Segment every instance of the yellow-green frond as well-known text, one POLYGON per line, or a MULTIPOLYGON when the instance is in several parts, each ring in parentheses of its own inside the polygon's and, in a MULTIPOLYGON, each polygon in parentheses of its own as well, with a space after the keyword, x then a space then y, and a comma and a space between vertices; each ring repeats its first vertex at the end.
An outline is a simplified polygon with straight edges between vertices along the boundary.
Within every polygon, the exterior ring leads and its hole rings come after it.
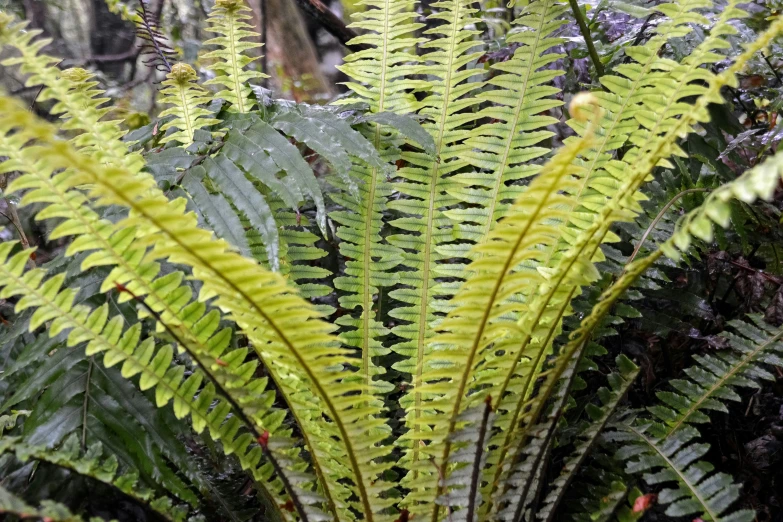
MULTIPOLYGON (((385 438, 384 422, 380 417, 383 407, 378 401, 366 399, 364 384, 350 377, 355 373, 344 366, 354 361, 331 334, 332 327, 321 321, 315 309, 289 289, 281 275, 264 270, 253 261, 236 254, 225 241, 215 240, 211 233, 198 228, 196 216, 185 212, 184 200, 169 201, 150 178, 134 178, 122 169, 100 166, 56 138, 51 127, 37 120, 12 100, 0 97, 1 122, 26 140, 35 139, 39 144, 36 151, 51 168, 69 166, 67 181, 72 186, 83 184, 89 187, 89 197, 99 205, 116 205, 129 210, 129 216, 118 226, 136 229, 149 247, 147 259, 163 259, 189 267, 194 277, 202 282, 200 301, 212 300, 213 305, 228 314, 243 330, 280 389, 303 422, 303 428, 319 439, 311 446, 314 458, 321 459, 328 487, 345 490, 344 480, 352 481, 358 499, 354 505, 369 520, 384 519, 383 511, 394 501, 383 493, 390 487, 378 475, 390 466, 376 461, 388 454, 389 449, 378 444, 385 438)), ((338 506, 344 518, 349 516, 338 506)))
POLYGON ((489 121, 473 131, 460 153, 476 170, 460 173, 452 178, 456 184, 449 188, 449 194, 464 204, 445 213, 456 222, 455 237, 469 242, 453 247, 464 256, 470 244, 483 240, 497 221, 504 216, 509 203, 513 202, 524 188, 514 181, 532 177, 540 171, 542 166, 533 162, 550 151, 544 144, 554 134, 546 128, 558 120, 546 113, 563 104, 555 98, 560 91, 550 83, 564 72, 549 67, 563 56, 551 51, 563 41, 555 34, 566 21, 563 16, 568 7, 554 0, 537 0, 529 3, 514 22, 517 30, 508 36, 507 43, 518 46, 511 60, 492 65, 493 76, 486 82, 491 87, 478 95, 488 106, 481 110, 480 115, 489 121))
POLYGON ((431 40, 422 46, 422 71, 429 75, 430 94, 421 100, 418 114, 424 128, 432 137, 436 149, 430 154, 420 151, 402 153, 403 168, 398 169, 394 189, 402 196, 388 203, 390 209, 402 216, 389 222, 396 231, 386 240, 402 252, 401 266, 407 269, 400 278, 401 286, 388 294, 397 302, 388 314, 401 322, 391 332, 403 339, 391 348, 404 359, 394 365, 394 369, 411 375, 412 391, 403 397, 400 405, 409 410, 407 423, 411 430, 402 445, 406 452, 403 464, 411 470, 401 482, 411 490, 403 504, 414 516, 434 500, 432 489, 426 487, 437 479, 437 473, 421 449, 421 441, 430 437, 419 433, 425 427, 417 420, 421 413, 422 396, 417 391, 422 378, 424 358, 434 322, 438 319, 439 303, 452 294, 449 286, 439 284, 438 278, 448 277, 461 266, 444 262, 452 260, 447 244, 452 241, 451 222, 443 212, 457 202, 447 191, 453 185, 453 174, 468 165, 463 156, 465 139, 470 135, 470 126, 479 115, 476 109, 481 100, 474 93, 484 85, 479 79, 485 72, 473 64, 480 55, 481 42, 476 39, 477 8, 472 0, 434 2, 430 21, 439 24, 424 33, 433 35, 431 40))
POLYGON ((62 70, 57 67, 60 60, 40 52, 51 40, 37 38, 42 32, 38 30, 26 30, 27 22, 19 22, 5 12, 0 12, 0 47, 11 47, 19 54, 3 60, 3 65, 12 66, 19 65, 21 72, 29 75, 25 83, 30 86, 43 85, 42 90, 36 99, 40 101, 55 100, 52 112, 64 119, 63 129, 78 133, 74 140, 75 145, 94 155, 99 161, 125 167, 135 174, 143 167, 143 160, 140 154, 129 152, 121 139, 124 133, 116 121, 102 119, 110 110, 101 107, 108 99, 100 97, 104 93, 96 88, 91 73, 79 68, 62 70))
POLYGON ((260 72, 247 67, 258 58, 248 56, 247 51, 260 47, 260 35, 245 21, 252 17, 247 13, 251 10, 246 6, 244 0, 217 0, 208 20, 209 25, 208 30, 219 35, 203 43, 218 47, 200 57, 207 62, 207 68, 216 76, 204 84, 222 86, 216 96, 224 99, 232 104, 230 110, 242 113, 250 112, 254 102, 251 98, 252 90, 248 84, 250 80, 268 76, 260 72))
POLYGON ((171 106, 161 113, 159 117, 173 116, 173 119, 160 127, 159 132, 165 132, 173 128, 175 132, 167 133, 159 142, 164 144, 174 140, 186 147, 193 143, 196 130, 218 123, 210 111, 201 106, 209 102, 211 98, 204 89, 197 84, 197 74, 189 64, 179 63, 173 66, 171 72, 167 74, 167 79, 162 82, 165 87, 161 91, 162 103, 171 106))

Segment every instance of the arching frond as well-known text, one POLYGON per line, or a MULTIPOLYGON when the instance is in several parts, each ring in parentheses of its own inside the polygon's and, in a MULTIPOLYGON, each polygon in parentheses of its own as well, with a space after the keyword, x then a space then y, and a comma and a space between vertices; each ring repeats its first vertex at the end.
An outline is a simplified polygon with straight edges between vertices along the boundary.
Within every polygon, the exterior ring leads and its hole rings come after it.
POLYGON ((178 522, 184 520, 188 510, 173 505, 168 497, 156 497, 152 491, 138 485, 138 475, 134 472, 118 473, 118 461, 113 455, 105 457, 100 443, 90 446, 83 455, 77 437, 73 434, 56 451, 43 446, 30 446, 17 437, 5 437, 0 440, 0 453, 11 452, 22 462, 32 459, 60 466, 114 487, 123 493, 149 506, 166 520, 178 522))
POLYGON ((195 216, 185 213, 183 201, 169 202, 157 188, 152 178, 132 178, 120 169, 102 168, 56 140, 51 127, 38 121, 9 99, 2 98, 3 121, 25 139, 34 139, 41 144, 38 151, 49 165, 68 165, 74 172, 62 180, 71 186, 86 185, 90 187, 90 196, 100 204, 121 206, 130 209, 130 217, 120 222, 120 226, 137 228, 137 233, 151 249, 146 255, 153 259, 165 258, 191 268, 195 277, 202 282, 200 298, 204 300, 215 297, 215 306, 231 314, 232 319, 244 330, 306 430, 315 437, 321 436, 332 442, 326 445, 310 444, 313 455, 322 461, 327 486, 346 491, 338 481, 347 477, 355 484, 363 514, 368 518, 380 513, 392 501, 380 494, 389 487, 376 476, 389 465, 384 463, 373 464, 374 460, 386 454, 388 449, 377 445, 384 436, 383 421, 377 417, 383 407, 374 401, 368 404, 357 391, 363 391, 363 386, 350 378, 352 371, 336 369, 352 361, 329 334, 331 328, 319 320, 316 311, 287 288, 282 278, 231 251, 225 242, 214 240, 210 233, 198 228, 195 216), (321 404, 317 425, 310 416, 315 406, 321 404), (320 416, 323 411, 333 422, 325 424, 320 416))
MULTIPOLYGON (((67 345, 74 346, 86 343, 86 356, 104 353, 103 364, 109 367, 122 363, 122 374, 126 379, 140 374, 139 386, 143 390, 155 387, 157 404, 160 408, 173 401, 175 415, 180 419, 190 415, 195 431, 199 433, 208 427, 213 438, 221 441, 227 454, 236 454, 243 466, 251 470, 258 481, 264 482, 270 479, 271 469, 261 463, 261 452, 257 446, 249 446, 253 438, 247 433, 237 434, 242 421, 231 415, 233 405, 225 400, 216 400, 216 387, 210 382, 202 389, 201 385, 205 383, 205 374, 197 372, 186 378, 183 366, 171 366, 173 351, 171 344, 156 351, 154 338, 141 339, 141 324, 125 329, 120 315, 110 319, 107 306, 92 310, 87 305, 73 303, 77 293, 72 288, 61 289, 63 274, 46 279, 44 269, 22 272, 31 252, 25 251, 9 256, 16 245, 12 241, 0 244, 0 294, 4 298, 22 296, 16 307, 19 312, 30 308, 34 310, 29 327, 34 330, 47 321, 52 321, 48 333, 53 336, 68 330, 67 345)), ((247 417, 254 419, 263 427, 270 422, 269 427, 274 430, 282 419, 277 415, 270 415, 267 423, 263 420, 270 412, 272 395, 263 392, 263 385, 256 389, 242 386, 243 382, 237 382, 213 359, 206 372, 224 389, 232 385, 236 387, 237 398, 235 404, 243 404, 247 417)), ((242 360, 237 358, 224 365, 241 366, 242 360)), ((270 490, 276 495, 279 484, 270 490)))

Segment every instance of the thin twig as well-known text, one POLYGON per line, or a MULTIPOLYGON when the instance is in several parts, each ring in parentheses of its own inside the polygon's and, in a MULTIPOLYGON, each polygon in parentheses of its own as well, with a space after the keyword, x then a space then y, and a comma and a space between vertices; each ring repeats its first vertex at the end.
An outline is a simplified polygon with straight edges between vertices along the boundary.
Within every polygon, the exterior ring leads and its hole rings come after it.
POLYGON ((37 99, 40 95, 45 85, 41 85, 38 90, 32 101, 30 105, 29 110, 33 111, 34 110, 37 99))
MULTIPOLYGON (((268 42, 268 21, 267 16, 268 12, 267 7, 267 0, 260 0, 261 28, 261 44, 267 47, 267 49, 262 49, 261 64, 262 72, 267 75, 269 75, 268 66, 268 56, 267 58, 268 48, 267 44, 268 42)), ((262 80, 262 85, 264 88, 268 88, 268 78, 265 76, 262 80)))
POLYGON ((9 202, 8 207, 10 212, 12 212, 12 215, 15 215, 16 219, 13 219, 12 217, 1 211, 0 210, 0 215, 6 218, 16 229, 20 237, 20 241, 25 249, 29 248, 29 242, 21 226, 18 222, 18 216, 10 203, 9 202))
POLYGON ((732 265, 744 270, 752 272, 762 276, 763 278, 772 283, 779 285, 783 284, 783 280, 780 278, 767 273, 761 270, 730 260, 726 259, 722 259, 711 255, 712 258, 732 265))
POLYGON ((605 71, 593 42, 589 28, 583 16, 577 0, 569 0, 570 5, 588 49, 591 59, 596 70, 597 76, 599 78, 604 75, 605 71))
POLYGON ((98 63, 120 62, 132 59, 136 60, 141 50, 133 45, 129 50, 122 53, 106 55, 95 55, 87 58, 82 62, 83 64, 98 63))
POLYGON ((766 55, 762 52, 762 56, 772 72, 777 79, 780 85, 783 85, 783 79, 777 71, 766 55))

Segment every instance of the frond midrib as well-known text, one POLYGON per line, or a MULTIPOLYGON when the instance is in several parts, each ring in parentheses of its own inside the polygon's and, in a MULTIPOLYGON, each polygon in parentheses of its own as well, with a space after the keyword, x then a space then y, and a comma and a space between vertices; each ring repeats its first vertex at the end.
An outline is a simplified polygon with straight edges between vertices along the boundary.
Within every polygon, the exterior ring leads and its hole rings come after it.
POLYGON ((190 114, 190 107, 188 101, 187 95, 188 83, 183 85, 178 85, 179 95, 181 99, 182 105, 181 105, 183 120, 186 126, 186 131, 189 143, 192 143, 194 138, 194 132, 190 114))
MULTIPOLYGON (((432 239, 435 205, 439 182, 440 153, 442 149, 447 116, 449 95, 452 91, 451 80, 454 71, 452 66, 458 33, 457 26, 462 5, 460 0, 455 0, 454 20, 452 30, 452 36, 449 47, 449 54, 446 80, 442 83, 445 87, 442 97, 442 108, 438 128, 438 138, 436 142, 435 158, 429 196, 426 231, 424 237, 424 263, 422 271, 422 286, 420 298, 420 305, 417 344, 416 374, 413 384, 415 402, 413 432, 418 434, 421 428, 418 419, 421 415, 421 405, 422 397, 419 391, 424 365, 425 338, 427 327, 427 318, 429 311, 429 292, 432 239)), ((414 440, 411 468, 415 468, 419 458, 419 444, 414 441, 420 440, 415 435, 414 440)), ((414 477, 418 476, 418 469, 414 469, 414 477)), ((434 508, 437 514, 439 508, 436 504, 434 508)))
POLYGON ((231 62, 234 83, 234 87, 237 99, 237 105, 240 113, 245 113, 244 101, 239 78, 240 70, 237 61, 237 54, 235 41, 234 24, 234 20, 233 13, 226 13, 227 15, 229 34, 231 62))
MULTIPOLYGON (((372 257, 371 250, 372 223, 375 217, 373 210, 377 184, 378 168, 373 166, 370 173, 370 185, 368 191, 368 205, 364 222, 363 269, 362 307, 363 338, 362 343, 362 370, 364 380, 369 392, 371 388, 372 375, 370 375, 371 353, 370 347, 371 343, 370 326, 373 299, 370 287, 372 257)), ((388 65, 388 47, 390 20, 389 4, 391 0, 386 0, 384 23, 384 29, 382 35, 381 71, 378 104, 378 112, 383 112, 385 108, 386 88, 386 81, 388 65)), ((373 143, 375 149, 380 151, 381 139, 380 125, 376 124, 375 133, 373 143)))

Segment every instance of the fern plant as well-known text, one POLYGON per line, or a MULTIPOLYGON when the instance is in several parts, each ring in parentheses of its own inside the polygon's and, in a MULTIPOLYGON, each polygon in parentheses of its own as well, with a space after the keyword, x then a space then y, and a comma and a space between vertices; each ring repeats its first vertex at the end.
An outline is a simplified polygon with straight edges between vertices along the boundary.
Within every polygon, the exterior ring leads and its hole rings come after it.
MULTIPOLYGON (((677 483, 658 497, 672 516, 691 515, 713 520, 752 520, 752 512, 732 508, 739 490, 729 477, 694 459, 705 453, 695 427, 744 388, 770 376, 761 365, 781 363, 777 331, 759 321, 734 323, 733 350, 700 358, 648 414, 624 410, 623 401, 639 370, 629 358, 616 357, 616 370, 588 404, 564 466, 552 474, 548 462, 567 435, 564 420, 586 382, 581 376, 605 350, 596 342, 607 324, 635 314, 621 299, 663 255, 679 262, 696 242, 712 242, 715 225, 729 227, 730 201, 770 200, 783 175, 783 155, 779 154, 715 190, 648 254, 625 265, 613 281, 603 281, 597 267, 611 255, 618 224, 635 220, 643 210, 645 183, 685 154, 679 141, 710 121, 709 106, 723 103, 722 91, 783 29, 780 17, 736 58, 722 55, 744 12, 731 0, 710 18, 710 0, 677 0, 654 7, 662 18, 648 42, 624 48, 627 60, 602 76, 596 89, 573 96, 567 110, 574 135, 550 152, 560 92, 554 85, 568 8, 555 0, 535 0, 520 9, 507 43, 515 46, 512 58, 484 69, 478 5, 470 0, 444 0, 420 23, 414 0, 372 0, 356 17, 357 49, 342 65, 352 94, 331 107, 291 106, 267 99, 248 82, 261 77, 245 52, 258 46, 242 1, 218 0, 210 18, 214 49, 201 56, 214 77, 203 84, 190 64, 174 63, 162 87, 165 110, 147 137, 118 131, 89 72, 57 69, 55 59, 40 53, 46 42, 8 15, 0 14, 0 43, 17 53, 4 64, 19 67, 53 104, 60 125, 44 122, 11 97, 0 96, 0 173, 12 179, 5 190, 50 226, 48 240, 68 241, 63 255, 96 279, 97 295, 89 300, 67 274, 37 264, 32 249, 10 240, 0 244, 0 299, 8 300, 40 347, 19 355, 16 331, 6 349, 56 373, 66 364, 100 364, 136 385, 146 400, 165 410, 247 472, 270 520, 556 520, 593 447, 609 440, 625 443, 616 459, 629 462, 624 473, 645 472, 646 484, 677 483), (710 28, 679 62, 664 50, 692 34, 696 25, 710 28), (316 153, 315 169, 301 156, 306 146, 316 153), (731 59, 719 74, 712 65, 731 59)), ((115 456, 101 462, 102 447, 66 433, 42 446, 27 438, 25 416, 5 410, 11 427, 0 446, 23 471, 26 459, 54 464, 102 482, 175 521, 204 510, 192 488, 144 478, 115 456)), ((35 399, 41 387, 55 395, 57 379, 34 380, 18 366, 3 374, 26 390, 5 400, 2 410, 30 405, 33 418, 46 412, 47 401, 35 399)), ((70 510, 51 503, 35 509, 0 489, 0 509, 23 516, 75 519, 70 510)), ((643 497, 613 481, 606 496, 624 521, 638 516, 626 503, 643 497)))

